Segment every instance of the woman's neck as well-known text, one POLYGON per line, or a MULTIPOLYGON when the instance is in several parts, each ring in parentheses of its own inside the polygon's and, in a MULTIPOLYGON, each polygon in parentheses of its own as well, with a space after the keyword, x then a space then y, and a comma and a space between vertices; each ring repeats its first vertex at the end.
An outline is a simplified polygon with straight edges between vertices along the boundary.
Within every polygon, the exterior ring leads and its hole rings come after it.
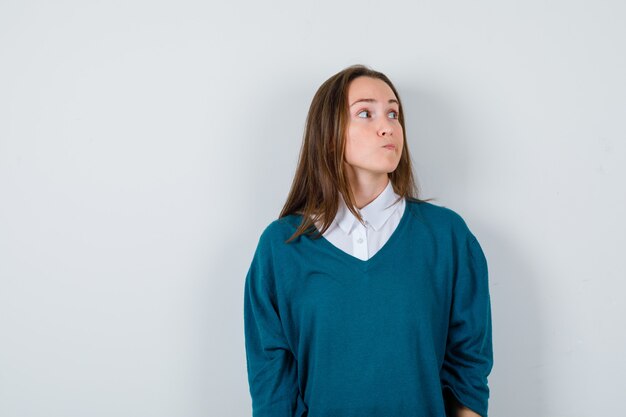
POLYGON ((373 181, 364 182, 362 181, 351 182, 352 191, 357 208, 361 209, 370 203, 379 196, 389 183, 389 179, 386 175, 373 181))

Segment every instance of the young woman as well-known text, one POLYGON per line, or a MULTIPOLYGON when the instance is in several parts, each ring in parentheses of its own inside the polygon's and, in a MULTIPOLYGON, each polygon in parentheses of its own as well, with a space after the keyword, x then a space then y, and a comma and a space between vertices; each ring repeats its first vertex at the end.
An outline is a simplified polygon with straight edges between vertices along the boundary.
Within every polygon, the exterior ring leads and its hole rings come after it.
POLYGON ((391 81, 383 74, 360 65, 345 68, 322 84, 316 93, 309 110, 298 166, 289 195, 279 218, 271 222, 261 234, 244 285, 244 324, 248 379, 254 417, 400 417, 487 416, 489 390, 487 382, 493 363, 487 263, 480 245, 460 215, 450 209, 418 199, 405 132, 404 115, 400 98, 391 81))

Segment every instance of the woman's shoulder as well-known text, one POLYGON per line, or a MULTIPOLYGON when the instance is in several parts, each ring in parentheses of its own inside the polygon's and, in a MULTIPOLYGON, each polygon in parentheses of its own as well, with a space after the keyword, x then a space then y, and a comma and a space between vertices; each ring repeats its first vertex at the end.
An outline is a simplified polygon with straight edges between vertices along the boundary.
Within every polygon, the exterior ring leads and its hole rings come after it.
POLYGON ((266 225, 261 234, 259 240, 266 242, 283 242, 289 238, 295 231, 298 227, 302 219, 302 214, 290 214, 273 220, 266 225))
POLYGON ((406 198, 407 209, 410 210, 414 218, 428 226, 433 228, 460 233, 470 232, 468 226, 463 216, 456 210, 442 205, 438 205, 430 202, 409 197, 406 198))

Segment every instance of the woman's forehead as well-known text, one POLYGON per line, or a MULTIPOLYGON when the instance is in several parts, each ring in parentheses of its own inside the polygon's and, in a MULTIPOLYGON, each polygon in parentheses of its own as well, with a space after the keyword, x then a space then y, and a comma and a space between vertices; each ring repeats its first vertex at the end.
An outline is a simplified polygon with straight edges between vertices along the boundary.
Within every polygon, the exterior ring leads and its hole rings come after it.
POLYGON ((349 87, 348 94, 349 103, 352 103, 358 100, 373 101, 371 100, 379 101, 398 100, 389 85, 384 81, 380 79, 364 76, 354 78, 349 87))

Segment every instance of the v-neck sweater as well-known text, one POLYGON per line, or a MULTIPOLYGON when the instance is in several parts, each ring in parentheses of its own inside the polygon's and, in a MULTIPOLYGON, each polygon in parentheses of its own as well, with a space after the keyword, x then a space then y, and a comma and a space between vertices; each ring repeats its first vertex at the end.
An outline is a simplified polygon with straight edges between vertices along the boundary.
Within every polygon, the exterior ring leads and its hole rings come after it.
POLYGON ((487 417, 489 390, 487 380, 493 365, 491 317, 487 262, 479 243, 461 216, 449 208, 407 198, 406 207, 399 224, 382 248, 368 260, 361 260, 337 248, 323 237, 302 235, 290 243, 285 243, 301 222, 302 214, 292 214, 272 221, 261 233, 244 285, 244 325, 248 379, 254 417, 445 417, 444 391, 448 390, 458 401, 483 417, 487 417))

